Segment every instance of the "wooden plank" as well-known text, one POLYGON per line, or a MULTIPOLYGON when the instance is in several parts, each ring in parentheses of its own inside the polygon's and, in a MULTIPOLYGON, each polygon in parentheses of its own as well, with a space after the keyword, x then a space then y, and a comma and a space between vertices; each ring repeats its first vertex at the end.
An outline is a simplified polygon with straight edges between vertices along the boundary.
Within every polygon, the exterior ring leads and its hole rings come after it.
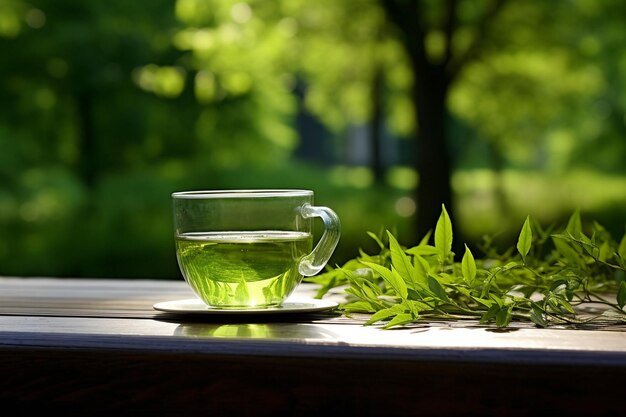
MULTIPOLYGON (((151 318, 158 317, 163 314, 154 310, 152 306, 159 302, 182 299, 195 298, 196 296, 184 281, 144 280, 75 279, 27 278, 0 278, 0 315, 27 315, 73 317, 106 317, 151 318)), ((295 290, 294 295, 312 297, 315 293, 317 286, 304 282, 295 290)))
MULTIPOLYGON (((604 360, 599 356, 610 355, 609 360, 620 361, 626 349, 626 333, 618 326, 616 331, 572 330, 566 327, 545 329, 538 329, 528 324, 515 324, 506 329, 496 329, 491 326, 482 326, 476 321, 415 323, 403 329, 383 330, 375 326, 363 326, 366 316, 350 318, 334 313, 320 314, 242 317, 224 316, 189 317, 157 312, 152 307, 152 303, 176 297, 193 295, 184 282, 104 280, 1 279, 0 287, 0 345, 23 344, 59 346, 93 347, 101 343, 108 347, 136 349, 150 349, 153 345, 210 352, 216 341, 234 340, 245 345, 240 354, 252 354, 257 347, 253 341, 265 340, 261 348, 282 349, 287 355, 292 348, 300 355, 302 345, 310 345, 314 352, 316 345, 358 347, 362 350, 374 349, 402 356, 414 348, 421 353, 425 350, 450 350, 453 357, 460 351, 517 351, 520 358, 542 352, 580 352, 572 360, 604 360), (141 287, 161 290, 145 294, 141 287), (212 341, 212 345, 204 347, 197 341, 212 341), (110 339, 118 336, 120 342, 111 344, 110 339), (31 297, 34 288, 39 290, 38 296, 31 297), (12 288, 11 294, 4 293, 4 288, 12 288), (276 342, 277 346, 268 346, 267 341, 276 342)), ((301 291, 313 291, 314 287, 303 285, 301 291)))
POLYGON ((347 358, 290 358, 219 356, 194 354, 182 355, 178 352, 79 351, 26 349, 4 351, 0 348, 0 369, 9 371, 10 378, 0 378, 0 400, 5 408, 25 413, 33 411, 60 412, 76 415, 154 415, 297 416, 347 415, 362 416, 509 416, 552 415, 575 416, 623 416, 622 393, 625 368, 610 366, 583 366, 575 368, 545 364, 494 364, 439 361, 414 362, 347 358))
POLYGON ((58 348, 151 351, 173 351, 219 355, 225 352, 239 356, 262 355, 285 357, 336 357, 379 358, 413 360, 487 361, 505 363, 557 363, 566 365, 601 364, 626 365, 626 334, 622 332, 596 332, 572 330, 527 329, 505 332, 494 332, 484 328, 464 328, 426 327, 391 330, 347 324, 336 324, 322 320, 306 322, 301 318, 294 317, 291 322, 286 320, 249 323, 225 320, 209 322, 184 322, 167 320, 0 316, 0 347, 30 346, 58 348))
MULTIPOLYGON (((0 373, 0 400, 6 409, 59 411, 80 415, 157 413, 253 416, 345 414, 354 415, 453 415, 510 416, 551 413, 562 415, 617 415, 624 410, 619 401, 626 372, 626 333, 618 327, 615 331, 579 330, 564 328, 542 329, 516 324, 507 329, 497 329, 470 321, 416 323, 401 329, 384 330, 376 326, 363 326, 364 317, 348 318, 334 314, 250 317, 189 317, 153 311, 152 303, 188 297, 190 293, 184 282, 109 280, 1 278, 0 283, 0 373)), ((302 286, 303 293, 310 294, 312 287, 302 286)))

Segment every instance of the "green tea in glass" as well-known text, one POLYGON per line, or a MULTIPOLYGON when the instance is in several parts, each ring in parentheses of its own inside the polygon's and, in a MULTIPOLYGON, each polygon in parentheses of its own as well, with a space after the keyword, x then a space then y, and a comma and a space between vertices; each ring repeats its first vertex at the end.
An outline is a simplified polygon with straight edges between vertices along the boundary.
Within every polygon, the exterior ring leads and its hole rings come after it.
POLYGON ((210 307, 242 309, 279 306, 301 282, 304 276, 314 276, 326 265, 338 242, 340 234, 340 222, 335 212, 328 208, 313 205, 313 190, 216 190, 176 192, 172 194, 174 214, 176 257, 183 277, 198 297, 210 307), (313 250, 312 220, 316 216, 323 220, 325 231, 313 250))

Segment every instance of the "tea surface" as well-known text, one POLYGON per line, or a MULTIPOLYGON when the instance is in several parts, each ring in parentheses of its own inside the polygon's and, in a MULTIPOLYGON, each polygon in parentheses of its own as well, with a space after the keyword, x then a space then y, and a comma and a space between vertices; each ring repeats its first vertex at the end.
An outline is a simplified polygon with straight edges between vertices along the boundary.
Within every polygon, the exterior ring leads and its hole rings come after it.
POLYGON ((240 308, 241 307, 278 305, 302 280, 298 267, 300 259, 311 251, 312 237, 310 233, 290 231, 249 231, 244 232, 198 232, 182 234, 176 237, 176 251, 179 264, 186 280, 199 297, 206 303, 214 306, 240 308))

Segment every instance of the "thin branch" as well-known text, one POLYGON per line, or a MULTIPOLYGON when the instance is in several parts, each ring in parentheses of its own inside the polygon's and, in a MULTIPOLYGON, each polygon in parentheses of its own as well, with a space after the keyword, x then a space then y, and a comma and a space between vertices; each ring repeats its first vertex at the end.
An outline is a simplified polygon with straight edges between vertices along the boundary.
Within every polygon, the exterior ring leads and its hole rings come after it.
POLYGON ((423 63, 427 61, 426 53, 424 43, 425 34, 424 29, 420 20, 420 10, 419 1, 415 0, 406 1, 398 0, 382 0, 381 3, 389 20, 399 29, 404 37, 404 45, 411 58, 415 62, 420 61, 423 63))
POLYGON ((450 80, 453 80, 467 63, 477 58, 482 47, 487 33, 489 29, 489 25, 497 16, 501 11, 508 0, 495 0, 492 7, 487 12, 483 18, 479 23, 477 30, 477 34, 472 43, 463 55, 454 61, 449 63, 448 72, 448 76, 450 80))
POLYGON ((448 0, 446 6, 446 14, 444 22, 445 48, 444 58, 442 64, 444 68, 447 66, 451 59, 452 55, 452 43, 453 35, 458 23, 457 18, 458 0, 448 0))

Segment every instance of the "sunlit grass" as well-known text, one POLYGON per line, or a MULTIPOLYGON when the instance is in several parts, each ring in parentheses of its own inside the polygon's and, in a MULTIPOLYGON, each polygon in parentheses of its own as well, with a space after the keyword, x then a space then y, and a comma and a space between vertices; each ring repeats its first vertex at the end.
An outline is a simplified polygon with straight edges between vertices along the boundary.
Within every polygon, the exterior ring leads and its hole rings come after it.
MULTIPOLYGON (((360 247, 367 252, 376 251, 376 244, 366 233, 392 230, 402 244, 416 243, 421 238, 414 229, 417 207, 414 194, 417 175, 408 168, 397 169, 385 177, 386 181, 375 183, 372 172, 367 167, 321 167, 296 161, 264 169, 250 167, 216 171, 202 162, 195 165, 173 160, 159 167, 107 175, 90 194, 65 171, 33 170, 25 172, 22 180, 23 192, 19 196, 0 189, 0 230, 13 238, 0 241, 0 273, 11 275, 109 276, 175 278, 179 276, 172 248, 171 192, 194 189, 261 188, 305 188, 315 190, 315 204, 329 206, 338 213, 342 223, 341 239, 330 265, 340 264, 356 256, 360 247), (89 236, 86 240, 75 236, 89 236)), ((456 205, 449 210, 457 220, 454 238, 475 246, 485 234, 493 236, 504 245, 510 245, 518 233, 527 214, 545 225, 564 222, 575 209, 580 209, 584 221, 598 220, 617 239, 624 234, 626 222, 626 176, 606 174, 594 171, 574 170, 561 175, 506 170, 499 176, 488 170, 457 171, 452 178, 456 205)), ((315 239, 323 232, 322 222, 315 221, 315 239)))
POLYGON ((510 235, 518 231, 525 217, 529 215, 545 225, 561 221, 577 209, 589 218, 600 216, 621 224, 621 233, 626 221, 626 177, 579 169, 559 175, 553 175, 537 171, 533 172, 506 170, 498 176, 493 171, 483 170, 462 171, 455 173, 453 180, 453 188, 457 197, 455 213, 467 237, 477 238, 483 235, 501 233, 510 235))
POLYGON ((370 188, 375 180, 371 170, 366 167, 359 166, 353 167, 340 165, 331 169, 329 174, 330 181, 335 185, 341 187, 352 187, 362 189, 370 188))
POLYGON ((386 180, 389 185, 397 189, 410 190, 414 189, 418 185, 419 178, 416 170, 410 167, 402 166, 396 166, 389 169, 386 174, 386 180))

